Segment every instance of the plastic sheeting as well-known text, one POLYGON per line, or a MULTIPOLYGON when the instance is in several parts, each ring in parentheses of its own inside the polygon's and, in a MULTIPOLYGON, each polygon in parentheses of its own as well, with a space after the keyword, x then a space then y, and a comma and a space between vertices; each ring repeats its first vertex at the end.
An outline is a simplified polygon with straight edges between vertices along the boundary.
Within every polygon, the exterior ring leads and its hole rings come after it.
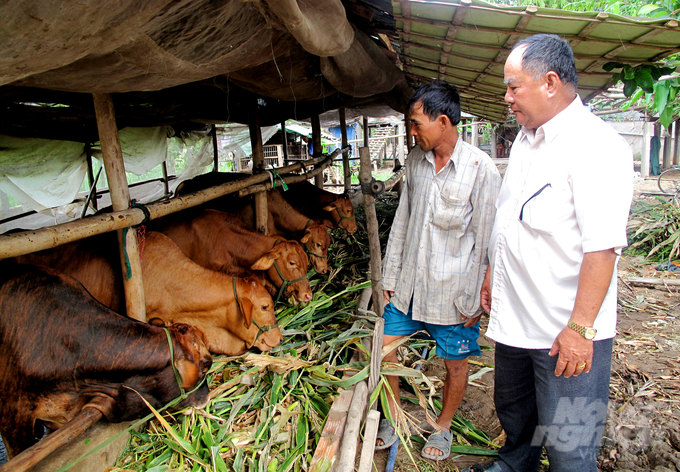
MULTIPOLYGON (((160 164, 166 159, 167 153, 167 139, 171 130, 167 127, 138 128, 128 127, 119 131, 119 138, 126 171, 138 175, 143 175, 160 164)), ((102 162, 102 155, 99 142, 92 149, 92 155, 102 162)))

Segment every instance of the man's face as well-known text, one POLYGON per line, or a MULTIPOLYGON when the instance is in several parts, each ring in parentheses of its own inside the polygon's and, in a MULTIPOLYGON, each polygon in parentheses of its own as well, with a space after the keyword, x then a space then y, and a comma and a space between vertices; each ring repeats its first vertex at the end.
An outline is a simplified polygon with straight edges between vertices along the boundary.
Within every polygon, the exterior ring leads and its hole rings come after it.
POLYGON ((531 74, 524 72, 522 68, 522 57, 526 47, 522 47, 512 51, 505 64, 504 72, 507 89, 504 100, 509 103, 518 123, 530 129, 536 129, 549 120, 546 115, 547 109, 547 85, 544 78, 535 81, 531 74))
POLYGON ((425 151, 430 151, 440 144, 445 126, 440 118, 430 121, 430 117, 424 114, 422 102, 417 102, 410 110, 411 130, 411 134, 415 139, 416 144, 420 146, 425 151))

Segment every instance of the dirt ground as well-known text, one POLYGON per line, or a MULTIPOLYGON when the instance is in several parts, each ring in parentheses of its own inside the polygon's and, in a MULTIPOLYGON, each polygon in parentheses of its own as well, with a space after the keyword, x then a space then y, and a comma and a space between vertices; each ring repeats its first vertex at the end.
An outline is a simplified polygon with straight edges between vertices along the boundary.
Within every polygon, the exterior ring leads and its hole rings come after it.
MULTIPOLYGON (((652 471, 657 472, 680 471, 680 286, 638 286, 628 282, 628 277, 661 277, 673 279, 675 275, 655 271, 654 264, 637 257, 623 255, 618 266, 619 288, 618 323, 613 353, 608 414, 598 464, 600 471, 652 471)), ((470 384, 458 414, 469 420, 496 442, 502 444, 503 432, 496 415, 493 400, 493 372, 488 372, 470 384)), ((457 471, 472 464, 489 461, 485 457, 454 455, 439 463, 420 458, 420 444, 415 444, 413 454, 416 464, 411 461, 404 447, 400 446, 394 471, 457 471)), ((635 199, 650 198, 647 194, 658 192, 655 180, 637 179, 635 199)), ((493 341, 482 335, 479 344, 491 347, 482 351, 482 358, 471 358, 476 362, 494 365, 493 341)), ((443 379, 443 361, 435 359, 423 367, 427 375, 443 379)), ((376 470, 384 470, 388 455, 387 451, 376 451, 376 470)), ((417 417, 424 418, 422 408, 407 405, 407 409, 417 417)), ((483 366, 470 364, 470 374, 479 371, 483 366)), ((482 319, 482 334, 486 331, 486 318, 482 319)), ((547 461, 540 470, 548 470, 547 461)))

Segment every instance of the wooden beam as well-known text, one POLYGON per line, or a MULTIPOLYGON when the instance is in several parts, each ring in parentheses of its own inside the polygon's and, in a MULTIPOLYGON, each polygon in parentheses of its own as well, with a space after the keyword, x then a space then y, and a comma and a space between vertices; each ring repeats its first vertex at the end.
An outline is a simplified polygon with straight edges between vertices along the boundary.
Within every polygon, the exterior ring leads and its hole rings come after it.
MULTIPOLYGON (((261 129, 259 124, 257 99, 253 99, 249 113, 249 127, 251 144, 252 148, 253 174, 263 173, 265 169, 265 165, 261 129)), ((255 230, 263 234, 268 234, 268 219, 267 196, 266 192, 260 192, 254 195, 255 213, 255 230)))
MULTIPOLYGON (((313 157, 318 157, 323 154, 321 134, 320 118, 318 114, 313 114, 311 118, 313 149, 313 157)), ((315 175, 315 185, 319 188, 323 188, 324 184, 324 180, 323 173, 315 175)))
POLYGON ((88 429, 103 417, 102 413, 98 410, 92 407, 88 407, 81 410, 70 422, 43 438, 36 444, 18 454, 9 461, 0 467, 0 472, 24 472, 30 470, 54 451, 70 442, 88 429))
MULTIPOLYGON (((121 211, 116 211, 112 213, 90 216, 86 218, 40 229, 0 235, 0 260, 51 248, 88 237, 139 224, 146 218, 144 212, 140 209, 135 207, 121 211)), ((153 220, 179 211, 197 206, 214 199, 232 193, 249 186, 258 184, 270 179, 267 174, 256 174, 234 182, 227 183, 189 194, 180 196, 154 204, 145 205, 153 220)), ((342 151, 338 150, 328 156, 303 162, 305 166, 328 165, 342 151)), ((302 169, 303 163, 296 163, 276 169, 281 175, 302 169)))
POLYGON ((377 410, 373 410, 368 413, 366 421, 362 450, 359 467, 356 472, 371 472, 371 467, 373 460, 375 448, 375 444, 379 427, 380 414, 377 410))
POLYGON ((320 471, 330 471, 340 446, 340 441, 344 433, 347 415, 353 396, 353 390, 348 390, 340 389, 339 396, 333 401, 316 449, 308 470, 313 472, 320 471))
POLYGON ((285 120, 281 122, 281 128, 283 144, 283 149, 284 165, 287 165, 288 163, 287 132, 285 124, 285 120))
POLYGON ((216 126, 214 123, 211 128, 211 134, 213 149, 213 172, 219 172, 219 160, 218 143, 216 130, 216 126))
MULTIPOLYGON (((343 152, 343 165, 344 185, 345 191, 351 190, 351 172, 349 158, 349 151, 345 151, 347 152, 343 152)), ((339 119, 341 131, 341 146, 344 148, 348 146, 347 128, 346 121, 346 111, 344 107, 340 107, 339 110, 339 119)))
MULTIPOLYGON (((120 211, 130 208, 130 200, 129 191, 118 133, 113 102, 110 94, 94 93, 93 99, 104 164, 108 181, 113 211, 120 211)), ((127 316, 133 319, 146 322, 145 303, 140 259, 137 241, 137 231, 133 229, 127 230, 123 229, 118 231, 120 257, 123 277, 127 316)))
POLYGON ((347 415, 347 419, 343 434, 340 448, 339 461, 333 470, 336 472, 353 472, 356 456, 357 447, 361 425, 367 400, 367 388, 366 381, 360 381, 354 387, 354 392, 347 415))
MULTIPOLYGON (((369 241, 370 257, 370 262, 369 264, 371 275, 373 298, 374 301, 373 305, 375 313, 382 318, 383 312, 382 295, 381 272, 381 252, 377 218, 375 209, 374 196, 367 194, 363 194, 364 202, 366 223, 369 241)), ((360 148, 360 170, 359 179, 362 185, 370 185, 372 180, 370 150, 367 146, 360 148)))

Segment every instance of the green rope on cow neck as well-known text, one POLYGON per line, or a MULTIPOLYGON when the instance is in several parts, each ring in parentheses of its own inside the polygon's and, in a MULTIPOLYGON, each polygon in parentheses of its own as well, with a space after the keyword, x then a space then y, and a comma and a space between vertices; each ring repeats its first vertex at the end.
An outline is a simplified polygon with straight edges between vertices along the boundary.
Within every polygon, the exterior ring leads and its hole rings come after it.
POLYGON ((174 364, 174 350, 171 337, 169 330, 165 327, 161 328, 165 331, 168 341, 170 352, 170 362, 172 366, 174 374, 180 390, 180 397, 184 399, 187 395, 182 386, 181 377, 174 364))
POLYGON ((314 253, 308 246, 306 241, 304 244, 305 252, 309 255, 311 255, 320 258, 326 259, 329 257, 326 255, 318 254, 314 253))
POLYGON ((340 221, 345 220, 355 219, 355 217, 354 215, 350 217, 343 216, 339 211, 337 207, 336 206, 335 210, 338 215, 340 219, 340 221))
POLYGON ((288 190, 288 186, 281 175, 278 173, 276 169, 267 170, 268 174, 269 172, 272 188, 272 189, 276 188, 276 179, 278 178, 280 181, 285 192, 286 191, 288 190))
MULTIPOLYGON (((258 332, 252 344, 253 346, 261 334, 268 331, 279 327, 278 322, 273 325, 265 325, 264 327, 260 327, 255 320, 251 318, 251 322, 254 326, 258 328, 258 332)), ((236 288, 236 277, 232 278, 233 289, 235 300, 239 304, 237 291, 236 288)))

